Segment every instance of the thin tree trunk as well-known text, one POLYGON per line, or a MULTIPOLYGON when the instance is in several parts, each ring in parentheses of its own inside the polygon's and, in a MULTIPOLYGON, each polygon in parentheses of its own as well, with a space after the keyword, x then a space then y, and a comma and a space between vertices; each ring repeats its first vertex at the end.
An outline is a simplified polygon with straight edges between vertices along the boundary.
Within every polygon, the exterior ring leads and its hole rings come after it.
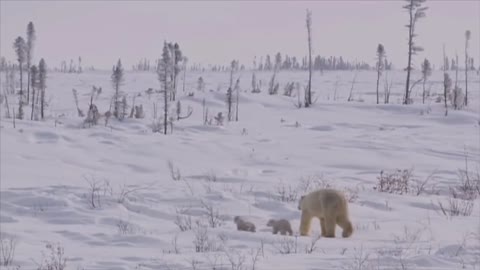
POLYGON ((409 34, 408 53, 408 57, 407 74, 405 96, 404 104, 408 104, 409 100, 409 96, 410 78, 411 65, 412 49, 413 29, 413 0, 410 0, 410 6, 411 4, 409 15, 410 15, 409 34))
POLYGON ((23 74, 22 65, 23 64, 19 63, 20 79, 20 102, 23 102, 23 74))
POLYGON ((235 121, 239 122, 238 121, 238 117, 239 101, 239 88, 237 88, 236 99, 236 116, 235 121))
POLYGON ((37 91, 37 96, 35 100, 37 106, 38 104, 39 106, 40 96, 41 92, 39 88, 39 91, 37 91))
POLYGON ((168 103, 168 91, 167 93, 168 85, 168 74, 167 67, 165 67, 165 71, 164 96, 164 132, 165 136, 167 133, 168 121, 167 116, 168 118, 168 107, 167 109, 168 103))
POLYGON ((119 118, 118 104, 119 90, 119 86, 118 81, 115 86, 115 93, 114 110, 114 114, 117 119, 119 118))
POLYGON ((7 113, 6 114, 6 118, 10 118, 9 102, 8 101, 8 94, 7 92, 9 91, 4 91, 5 93, 5 104, 7 113))
POLYGON ((467 53, 468 45, 468 39, 466 40, 465 49, 465 106, 469 105, 468 104, 468 51, 467 53))
POLYGON ((34 112, 34 108, 35 104, 34 100, 35 94, 35 89, 33 85, 32 86, 32 107, 31 116, 31 120, 33 120, 34 112))
POLYGON ((45 89, 41 89, 41 105, 40 103, 41 107, 41 118, 44 119, 44 111, 45 95, 45 89))
POLYGON ((309 62, 309 79, 308 84, 307 95, 305 103, 305 107, 309 107, 312 103, 311 95, 312 79, 312 59, 311 53, 312 55, 311 40, 311 14, 308 10, 307 13, 307 31, 308 37, 307 42, 308 40, 309 62))
POLYGON ((311 92, 312 82, 311 84, 312 78, 312 69, 311 50, 311 39, 310 26, 308 29, 308 38, 309 56, 309 75, 308 90, 308 94, 306 107, 309 107, 312 103, 311 96, 311 92))
MULTIPOLYGON (((30 95, 30 68, 28 64, 27 67, 27 99, 26 103, 29 104, 30 98, 29 99, 30 95)), ((32 92, 33 90, 33 85, 32 87, 32 92)))
POLYGON ((379 83, 380 73, 380 69, 378 66, 377 77, 377 81, 376 92, 377 104, 379 104, 379 83))
MULTIPOLYGON (((444 100, 445 112, 445 116, 449 115, 448 114, 447 99, 447 91, 446 76, 445 78, 446 72, 446 65, 444 62, 443 72, 444 70, 444 100)), ((443 45, 443 59, 445 59, 445 45, 443 45)))
POLYGON ((423 89, 422 100, 422 104, 425 104, 425 88, 426 78, 424 78, 423 85, 423 89))
POLYGON ((458 60, 458 54, 456 54, 456 73, 455 77, 456 75, 455 80, 455 89, 457 88, 458 84, 458 67, 459 69, 458 60))

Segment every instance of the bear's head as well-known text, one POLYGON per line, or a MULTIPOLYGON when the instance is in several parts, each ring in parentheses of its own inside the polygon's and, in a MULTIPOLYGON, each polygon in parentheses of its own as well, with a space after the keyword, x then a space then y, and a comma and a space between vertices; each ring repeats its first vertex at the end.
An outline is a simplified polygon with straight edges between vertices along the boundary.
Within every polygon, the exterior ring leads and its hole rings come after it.
POLYGON ((302 197, 301 195, 298 205, 298 210, 302 210, 302 204, 303 200, 305 197, 305 195, 303 195, 302 197))
POLYGON ((239 216, 235 216, 234 219, 234 223, 238 223, 240 221, 240 217, 239 216))
POLYGON ((276 221, 274 219, 270 219, 267 224, 268 227, 274 226, 274 225, 276 221))

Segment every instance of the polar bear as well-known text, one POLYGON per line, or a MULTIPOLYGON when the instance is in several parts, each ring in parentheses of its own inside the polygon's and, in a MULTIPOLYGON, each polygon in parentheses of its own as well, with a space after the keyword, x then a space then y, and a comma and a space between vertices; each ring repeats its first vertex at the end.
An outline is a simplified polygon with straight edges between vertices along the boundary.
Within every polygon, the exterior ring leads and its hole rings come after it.
POLYGON ((288 233, 289 235, 293 235, 293 233, 290 222, 288 220, 284 219, 274 220, 276 219, 270 219, 267 224, 268 227, 272 227, 272 230, 273 234, 277 234, 279 231, 281 235, 285 235, 288 233))
POLYGON ((321 236, 331 238, 335 237, 335 228, 337 224, 343 229, 342 237, 346 238, 351 236, 353 232, 353 228, 349 217, 347 201, 343 193, 334 189, 320 189, 300 197, 298 209, 302 211, 301 216, 300 231, 300 235, 305 236, 309 234, 311 221, 312 218, 316 217, 320 220, 321 232, 321 236))
POLYGON ((256 227, 255 226, 252 222, 246 221, 240 217, 239 216, 235 216, 234 219, 234 223, 236 223, 238 232, 239 231, 247 231, 254 232, 256 231, 256 227))

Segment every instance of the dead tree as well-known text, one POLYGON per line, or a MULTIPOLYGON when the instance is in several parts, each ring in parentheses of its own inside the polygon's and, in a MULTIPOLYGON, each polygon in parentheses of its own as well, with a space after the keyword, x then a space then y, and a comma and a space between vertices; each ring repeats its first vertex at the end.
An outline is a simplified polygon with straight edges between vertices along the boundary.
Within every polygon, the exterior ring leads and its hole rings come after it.
POLYGON ((311 22, 312 24, 311 15, 311 11, 307 9, 306 20, 306 25, 308 37, 307 38, 308 44, 309 64, 308 62, 309 72, 309 76, 306 94, 305 99, 305 107, 309 107, 312 103, 311 91, 312 85, 312 50, 311 29, 311 22))
POLYGON ((465 39, 466 37, 465 44, 465 106, 469 105, 468 104, 468 64, 469 57, 468 54, 468 43, 470 39, 471 35, 471 33, 468 29, 465 33, 465 39))
POLYGON ((31 81, 29 84, 31 85, 32 91, 32 101, 31 116, 31 120, 33 120, 34 116, 35 104, 34 100, 35 94, 35 89, 38 84, 38 79, 37 81, 38 75, 38 70, 36 66, 34 64, 30 69, 29 76, 31 81))
POLYGON ((408 4, 402 7, 407 10, 409 14, 409 23, 405 26, 409 29, 408 40, 408 55, 407 76, 406 83, 404 104, 410 104, 410 80, 412 65, 412 55, 416 54, 416 52, 423 51, 423 48, 415 45, 414 40, 416 36, 415 31, 416 22, 421 18, 425 17, 426 15, 425 11, 429 8, 427 7, 422 7, 422 4, 427 0, 404 0, 408 2, 408 4))

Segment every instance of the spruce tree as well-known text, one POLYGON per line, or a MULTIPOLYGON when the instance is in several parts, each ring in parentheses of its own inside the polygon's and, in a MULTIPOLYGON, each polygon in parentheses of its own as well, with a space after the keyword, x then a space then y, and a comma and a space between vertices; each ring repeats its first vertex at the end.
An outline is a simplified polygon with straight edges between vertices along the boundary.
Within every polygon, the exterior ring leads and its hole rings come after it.
POLYGON ((27 84, 27 104, 29 103, 30 97, 30 85, 31 81, 30 76, 31 69, 30 68, 33 56, 33 52, 34 44, 36 39, 36 35, 34 26, 32 22, 28 22, 30 23, 27 26, 27 36, 26 49, 27 79, 28 83, 27 84))

